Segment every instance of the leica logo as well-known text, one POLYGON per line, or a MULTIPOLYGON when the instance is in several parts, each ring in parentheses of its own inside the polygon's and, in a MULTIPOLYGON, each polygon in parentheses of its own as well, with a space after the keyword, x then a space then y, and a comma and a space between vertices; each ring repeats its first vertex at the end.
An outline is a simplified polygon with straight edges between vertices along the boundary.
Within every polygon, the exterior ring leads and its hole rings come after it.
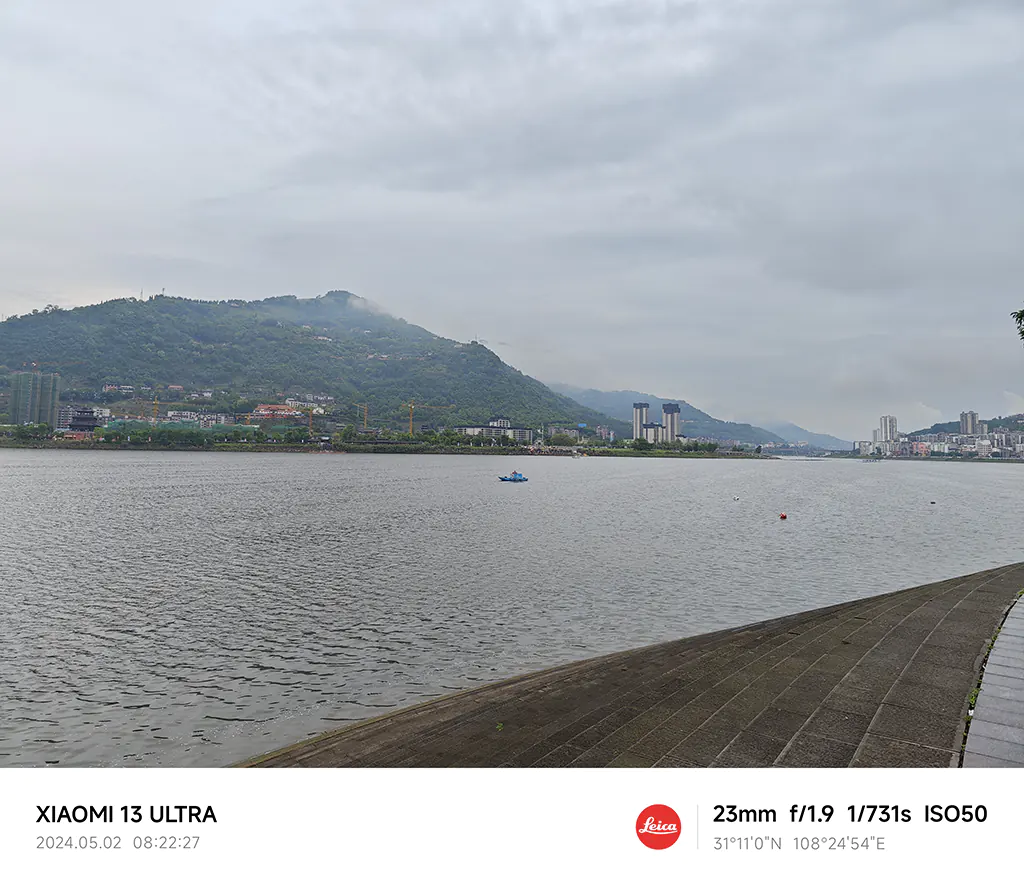
POLYGON ((659 821, 656 822, 653 816, 650 816, 638 831, 639 834, 648 833, 678 833, 678 828, 676 824, 671 822, 666 823, 659 821))
POLYGON ((659 803, 648 807, 641 812, 636 821, 636 833, 639 840, 647 847, 653 849, 666 849, 675 843, 680 835, 681 825, 679 815, 670 807, 659 803))

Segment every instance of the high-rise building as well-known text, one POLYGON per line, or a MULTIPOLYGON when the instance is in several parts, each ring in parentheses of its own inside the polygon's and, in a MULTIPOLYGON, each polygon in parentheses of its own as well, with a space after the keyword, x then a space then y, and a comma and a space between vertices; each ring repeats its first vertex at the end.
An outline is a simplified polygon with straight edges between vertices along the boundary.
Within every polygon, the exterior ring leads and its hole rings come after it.
POLYGON ((9 408, 10 423, 17 425, 32 423, 33 405, 38 399, 38 384, 35 373, 23 372, 12 373, 10 378, 11 386, 11 394, 9 408))
POLYGON ((665 442, 674 442, 679 434, 679 420, 680 408, 678 404, 674 403, 663 403, 663 434, 665 442))
POLYGON ((46 423, 52 428, 56 427, 59 408, 60 376, 56 374, 42 374, 40 384, 38 418, 38 423, 46 423))
POLYGON ((964 435, 974 435, 978 433, 978 414, 972 410, 968 412, 961 412, 960 417, 960 433, 964 435))
POLYGON ((898 439, 897 420, 895 416, 886 415, 881 417, 880 422, 880 436, 879 438, 881 442, 893 442, 898 439))
POLYGON ((648 424, 648 417, 649 403, 641 402, 633 402, 633 439, 639 439, 644 437, 644 426, 648 424))
POLYGON ((56 428, 58 417, 60 376, 56 374, 33 372, 16 372, 11 377, 12 390, 10 404, 10 419, 13 424, 32 424, 45 423, 56 428))

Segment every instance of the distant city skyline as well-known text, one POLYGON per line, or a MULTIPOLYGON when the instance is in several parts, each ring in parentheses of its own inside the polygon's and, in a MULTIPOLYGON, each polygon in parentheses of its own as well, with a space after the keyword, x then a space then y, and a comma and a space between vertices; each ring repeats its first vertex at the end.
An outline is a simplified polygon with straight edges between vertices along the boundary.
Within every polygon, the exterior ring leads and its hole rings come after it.
MULTIPOLYGON (((938 431, 931 433, 899 432, 896 416, 882 415, 878 427, 872 430, 872 440, 856 440, 853 447, 862 455, 872 455, 890 457, 917 457, 946 456, 1020 459, 1024 458, 1024 419, 1000 421, 990 429, 990 422, 980 421, 976 410, 960 412, 959 427, 954 431, 938 431)), ((934 424, 952 424, 955 422, 942 422, 934 424)))

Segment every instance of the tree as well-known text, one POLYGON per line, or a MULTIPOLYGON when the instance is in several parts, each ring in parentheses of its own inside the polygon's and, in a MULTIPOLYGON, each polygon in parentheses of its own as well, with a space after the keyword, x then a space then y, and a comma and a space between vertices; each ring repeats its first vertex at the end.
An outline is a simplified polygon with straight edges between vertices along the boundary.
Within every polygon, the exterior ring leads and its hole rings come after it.
POLYGON ((548 445, 555 446, 571 446, 575 444, 573 438, 566 434, 557 434, 557 433, 548 438, 548 445))
POLYGON ((442 417, 448 426, 473 425, 497 413, 508 415, 514 424, 535 428, 545 425, 607 424, 623 435, 630 425, 577 405, 505 364, 483 344, 470 347, 441 338, 384 313, 370 314, 344 292, 313 299, 273 298, 260 301, 200 302, 162 296, 139 300, 119 299, 73 310, 51 309, 0 323, 0 362, 11 368, 32 361, 66 361, 62 369, 65 402, 117 402, 127 397, 118 391, 100 392, 104 384, 133 385, 138 395, 146 385, 150 403, 159 390, 161 406, 184 399, 187 391, 211 389, 214 396, 202 404, 217 412, 251 413, 257 404, 310 393, 334 396, 340 428, 353 417, 379 416, 383 422, 408 415, 399 405, 412 399, 425 404, 456 406, 442 417))
POLYGON ((1011 313, 1011 317, 1014 319, 1018 329, 1019 336, 1024 340, 1024 309, 1011 313))
POLYGON ((653 448, 653 444, 644 438, 637 437, 632 444, 632 448, 641 451, 646 451, 653 448))
POLYGON ((762 446, 761 445, 757 445, 755 449, 755 453, 757 454, 761 454, 762 450, 762 446))

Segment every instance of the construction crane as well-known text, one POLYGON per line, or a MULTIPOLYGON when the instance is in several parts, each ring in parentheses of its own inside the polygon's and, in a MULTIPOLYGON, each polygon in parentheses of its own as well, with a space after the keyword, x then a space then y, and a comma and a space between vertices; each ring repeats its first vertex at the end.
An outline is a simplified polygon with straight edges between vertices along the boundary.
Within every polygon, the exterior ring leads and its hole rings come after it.
POLYGON ((368 429, 368 410, 369 408, 367 404, 354 404, 357 408, 361 408, 363 411, 363 430, 365 433, 368 429))
POLYGON ((162 385, 154 385, 154 395, 152 411, 152 424, 156 426, 158 417, 159 403, 158 394, 162 385))
POLYGON ((413 436, 413 420, 415 408, 446 409, 455 408, 455 404, 440 406, 434 406, 416 403, 413 399, 408 402, 401 404, 402 408, 409 408, 409 435, 413 436))
POLYGON ((313 416, 315 407, 305 407, 302 411, 306 411, 308 418, 308 429, 310 437, 312 437, 313 431, 313 416))

